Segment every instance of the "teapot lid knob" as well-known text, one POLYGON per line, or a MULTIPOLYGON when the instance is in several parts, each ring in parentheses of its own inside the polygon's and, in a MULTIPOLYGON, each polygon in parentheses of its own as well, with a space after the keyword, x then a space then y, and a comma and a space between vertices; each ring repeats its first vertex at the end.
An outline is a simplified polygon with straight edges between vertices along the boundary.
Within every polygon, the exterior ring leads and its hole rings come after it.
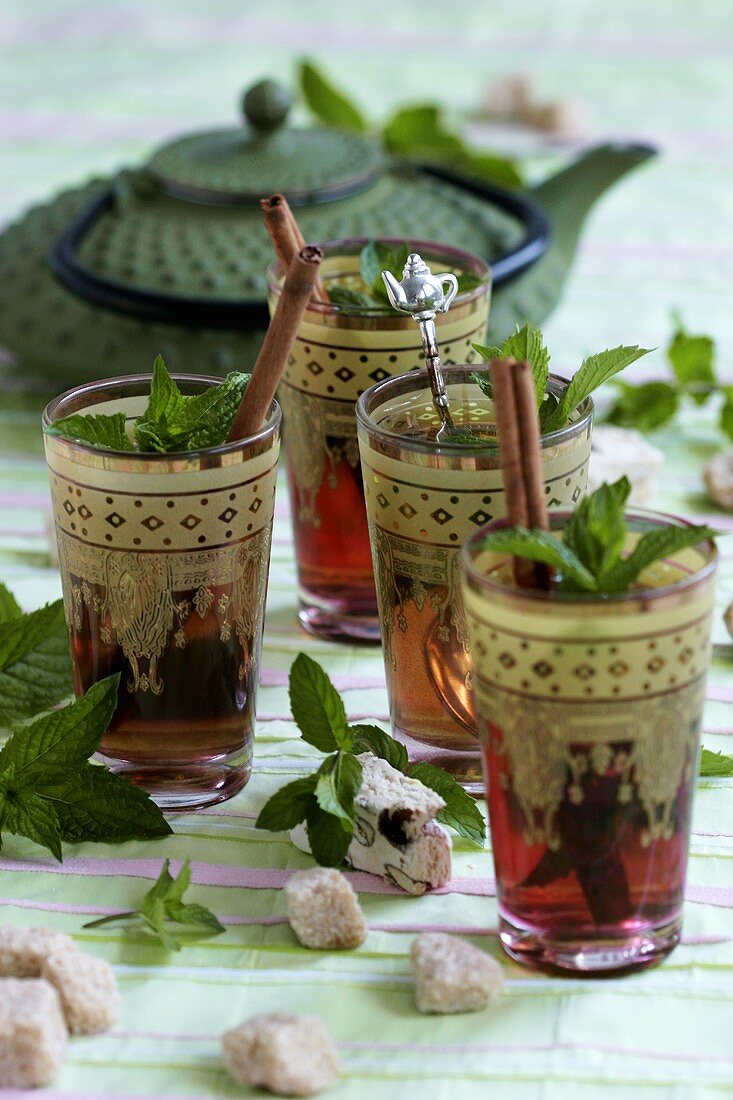
POLYGON ((282 126, 286 120, 293 101, 292 95, 288 88, 273 79, 266 78, 249 87, 242 97, 242 108, 245 118, 255 133, 266 134, 282 126))

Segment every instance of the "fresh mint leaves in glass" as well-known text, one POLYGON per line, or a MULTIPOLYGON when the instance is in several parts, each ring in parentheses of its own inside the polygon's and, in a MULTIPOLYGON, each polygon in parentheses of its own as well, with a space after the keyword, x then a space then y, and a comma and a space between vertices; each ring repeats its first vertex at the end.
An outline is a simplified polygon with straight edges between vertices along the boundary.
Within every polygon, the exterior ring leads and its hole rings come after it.
MULTIPOLYGON (((353 405, 361 393, 376 382, 418 368, 423 358, 421 339, 413 322, 389 309, 380 274, 385 265, 399 271, 410 248, 402 242, 356 239, 330 242, 320 246, 325 255, 320 272, 335 301, 329 303, 313 302, 305 315, 277 394, 284 414, 284 444, 297 563, 301 623, 314 634, 348 640, 379 641, 379 623, 353 405)), ((437 269, 447 269, 459 275, 459 294, 450 312, 437 319, 442 348, 446 362, 481 362, 471 343, 484 339, 489 311, 490 273, 483 259, 431 242, 413 242, 437 269)), ((282 275, 275 264, 268 271, 270 308, 275 309, 282 275)))
MULTIPOLYGON (((255 708, 279 444, 280 410, 274 403, 263 429, 245 440, 206 446, 213 413, 199 426, 175 412, 180 402, 172 388, 164 395, 165 378, 160 385, 162 415, 152 420, 139 419, 149 405, 151 375, 104 380, 71 390, 52 401, 44 412, 45 446, 59 550, 59 559, 77 694, 112 672, 122 672, 117 710, 100 748, 106 764, 138 781, 162 807, 182 810, 226 799, 245 786, 251 771, 255 708), (101 446, 52 434, 62 417, 109 417, 101 446), (136 417, 139 436, 158 453, 133 451, 133 433, 124 429, 136 417), (118 438, 107 434, 116 423, 124 428, 118 438), (164 447, 196 447, 201 449, 165 451, 164 447)), ((183 396, 201 395, 222 381, 197 375, 174 378, 183 396)))
MULTIPOLYGON (((486 779, 502 943, 509 955, 533 967, 589 975, 629 971, 652 964, 668 954, 679 940, 691 813, 710 639, 716 552, 707 536, 646 566, 627 591, 630 569, 596 556, 597 570, 607 569, 608 582, 595 591, 587 569, 559 560, 560 585, 547 592, 516 587, 507 555, 517 549, 502 520, 475 534, 463 549, 463 594, 474 669, 474 685, 486 779)), ((607 531, 602 543, 625 556, 648 534, 661 541, 690 526, 673 517, 639 511, 626 515, 626 533, 607 531)), ((550 514, 551 530, 568 543, 568 512, 550 514)))

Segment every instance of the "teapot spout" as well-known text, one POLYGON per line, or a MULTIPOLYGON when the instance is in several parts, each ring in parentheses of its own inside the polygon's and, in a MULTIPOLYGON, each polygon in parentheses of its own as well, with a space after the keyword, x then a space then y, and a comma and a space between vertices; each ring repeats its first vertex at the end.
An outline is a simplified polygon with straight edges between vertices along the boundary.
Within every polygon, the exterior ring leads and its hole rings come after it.
POLYGON ((516 323, 528 321, 539 323, 552 311, 560 299, 563 285, 570 268, 585 218, 596 199, 619 178, 657 155, 657 148, 646 144, 617 142, 591 148, 577 160, 529 192, 544 210, 551 225, 551 242, 544 256, 520 278, 497 289, 492 307, 489 336, 494 340, 506 337, 516 323))

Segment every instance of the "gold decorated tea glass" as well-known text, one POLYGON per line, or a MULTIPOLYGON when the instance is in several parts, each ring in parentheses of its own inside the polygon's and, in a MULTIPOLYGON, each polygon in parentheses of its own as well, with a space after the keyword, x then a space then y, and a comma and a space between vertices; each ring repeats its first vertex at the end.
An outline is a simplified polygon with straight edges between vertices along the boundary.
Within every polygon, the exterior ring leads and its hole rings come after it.
MULTIPOLYGON (((160 806, 172 809, 191 808, 226 799, 243 787, 251 772, 256 697, 273 514, 281 414, 274 402, 264 427, 249 438, 196 452, 157 454, 104 450, 46 433, 45 446, 76 692, 81 695, 92 683, 117 671, 121 674, 117 710, 99 748, 103 761, 147 789, 160 806)), ((71 390, 50 402, 43 415, 44 426, 73 413, 140 416, 148 402, 150 375, 108 379, 71 390)), ((202 376, 175 376, 182 393, 194 394, 221 380, 202 376)))
MULTIPOLYGON (((314 634, 348 640, 379 641, 379 626, 354 410, 356 399, 376 382, 417 368, 424 359, 420 335, 411 319, 385 308, 363 309, 313 301, 306 312, 277 393, 284 415, 284 446, 298 574, 301 624, 314 634)), ((475 289, 458 295, 449 312, 436 318, 445 362, 471 362, 479 358, 470 345, 485 338, 489 308, 491 277, 486 263, 476 256, 432 242, 412 242, 434 267, 473 274, 481 281, 475 289)), ((320 270, 326 286, 333 282, 359 289, 359 254, 367 239, 334 241, 321 246, 325 257, 320 270)), ((270 312, 277 304, 282 275, 276 263, 268 271, 270 312)))
MULTIPOLYGON (((451 412, 457 426, 468 425, 490 437, 473 445, 434 442, 439 425, 425 369, 376 384, 358 400, 357 415, 364 488, 379 602, 379 611, 392 725, 395 735, 407 743, 413 758, 428 758, 446 768, 473 793, 481 792, 483 783, 472 695, 468 637, 459 581, 459 550, 465 539, 492 519, 507 514, 498 447, 490 438, 495 429, 493 404, 472 379, 473 366, 449 366, 444 371, 451 412)), ((561 509, 577 502, 585 491, 591 442, 593 403, 589 397, 576 409, 568 426, 542 437, 543 474, 548 507, 561 509)), ((552 376, 549 391, 559 396, 567 382, 552 376)))
MULTIPOLYGON (((486 780, 502 944, 509 955, 533 967, 590 974, 628 971, 654 963, 671 951, 680 935, 692 798, 695 784, 714 595, 716 550, 710 541, 676 553, 648 568, 629 593, 599 596, 523 589, 514 586, 507 556, 481 547, 485 532, 504 524, 492 524, 469 540, 463 551, 463 594, 474 669, 474 686, 486 780)), ((639 511, 627 516, 629 551, 643 532, 686 522, 672 517, 639 511)), ((560 530, 569 516, 558 513, 550 517, 552 528, 560 530)))

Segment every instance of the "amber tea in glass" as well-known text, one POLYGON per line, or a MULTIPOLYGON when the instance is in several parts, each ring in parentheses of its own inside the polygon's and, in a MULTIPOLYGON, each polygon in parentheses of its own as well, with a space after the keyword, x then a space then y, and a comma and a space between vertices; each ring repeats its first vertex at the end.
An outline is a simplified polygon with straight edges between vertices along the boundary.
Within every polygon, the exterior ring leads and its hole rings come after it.
MULTIPOLYGON (((284 450, 289 488, 298 575, 301 624, 315 634, 348 640, 379 641, 379 624, 354 411, 355 400, 373 383, 417 368, 424 357, 420 336, 412 320, 388 308, 365 309, 315 302, 307 310, 278 391, 284 418, 284 450)), ((490 279, 489 267, 479 257, 429 242, 413 242, 435 267, 476 276, 477 286, 457 297, 449 313, 440 316, 437 321, 442 347, 447 362, 479 359, 470 344, 483 341, 488 320, 490 279)), ((359 254, 367 240, 334 241, 320 246, 326 255, 320 270, 325 283, 359 289, 359 254)), ((277 264, 268 271, 270 309, 276 305, 281 277, 277 264)))
MULTIPOLYGON (((472 695, 468 638, 459 582, 459 549, 467 537, 493 518, 505 515, 504 493, 495 432, 493 405, 471 378, 475 366, 446 366, 444 373, 454 422, 478 434, 476 444, 435 442, 439 425, 425 370, 376 384, 360 398, 357 408, 358 428, 393 732, 409 745, 413 758, 427 758, 450 770, 472 793, 482 792, 483 783, 472 695)), ((586 489, 593 405, 588 398, 574 413, 568 426, 542 438, 543 468, 548 505, 557 508, 575 503, 586 489)), ((566 383, 551 377, 550 389, 558 395, 566 383)))
MULTIPOLYGON (((711 542, 681 551, 649 567, 629 593, 600 596, 516 588, 506 555, 483 549, 480 531, 463 549, 463 590, 474 669, 474 684, 484 760, 502 944, 513 959, 544 969, 592 974, 630 971, 660 961, 679 941, 691 814, 709 650, 716 556, 711 542)), ((627 517, 630 551, 642 532, 685 521, 640 511, 627 517)), ((552 528, 561 529, 568 515, 551 515, 552 528)))
MULTIPOLYGON (((255 709, 279 443, 280 411, 274 403, 263 429, 247 439, 198 452, 170 454, 107 451, 49 434, 44 435, 76 692, 81 695, 93 682, 118 671, 121 675, 117 709, 99 750, 105 762, 141 785, 166 809, 192 808, 228 798, 244 786, 251 772, 255 709)), ((44 412, 44 425, 76 412, 139 415, 148 403, 150 375, 93 382, 55 398, 44 412)), ((199 376, 176 377, 183 393, 195 393, 221 380, 199 376)))

